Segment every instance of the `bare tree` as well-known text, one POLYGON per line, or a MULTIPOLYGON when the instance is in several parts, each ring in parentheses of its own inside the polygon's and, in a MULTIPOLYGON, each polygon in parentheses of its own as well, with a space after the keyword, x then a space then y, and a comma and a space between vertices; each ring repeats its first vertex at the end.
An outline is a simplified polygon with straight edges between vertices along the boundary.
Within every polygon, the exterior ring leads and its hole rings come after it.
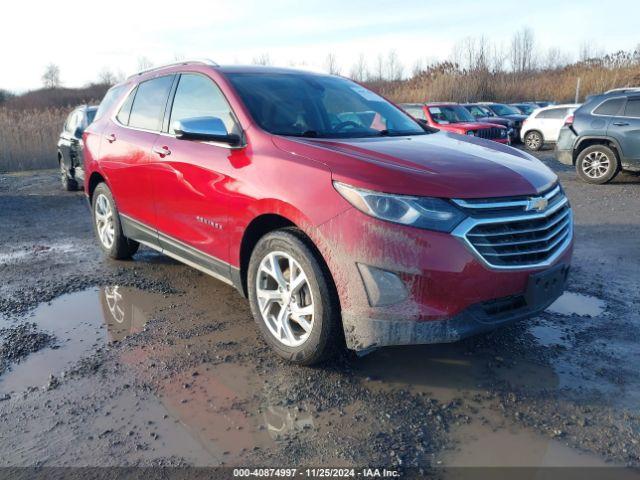
POLYGON ((271 65, 271 59, 269 54, 267 53, 261 53, 261 54, 257 56, 252 59, 252 63, 256 65, 261 65, 265 66, 267 65, 271 65))
POLYGON ((385 64, 383 54, 379 53, 376 59, 373 75, 373 80, 382 81, 385 77, 385 64))
POLYGON ((138 68, 141 71, 146 70, 151 68, 155 65, 153 63, 148 57, 144 56, 139 56, 137 60, 138 68))
POLYGON ((394 50, 390 50, 387 56, 386 68, 387 74, 387 78, 390 80, 401 80, 404 68, 400 61, 397 52, 394 50))
POLYGON ((45 70, 42 76, 42 81, 45 88, 55 88, 60 86, 60 69, 56 64, 50 63, 45 67, 45 70))
POLYGON ((360 53, 356 62, 351 68, 350 77, 358 82, 362 82, 366 80, 369 76, 365 57, 363 53, 360 53))
POLYGON ((98 83, 105 85, 113 85, 117 83, 118 79, 117 75, 112 71, 106 67, 99 72, 98 77, 98 83))
POLYGON ((175 62, 180 62, 185 60, 185 55, 182 53, 176 52, 175 54, 174 52, 173 58, 175 62))
POLYGON ((585 40, 580 44, 578 56, 579 60, 583 62, 594 59, 599 58, 604 56, 604 52, 602 48, 595 44, 593 40, 585 40))
POLYGON ((526 27, 514 34, 511 41, 510 57, 512 70, 519 73, 530 71, 535 67, 534 50, 535 44, 533 31, 530 28, 526 27))
POLYGON ((569 54, 556 47, 552 47, 548 49, 541 66, 546 69, 551 70, 560 68, 570 63, 571 61, 569 54))
POLYGON ((328 73, 332 75, 339 75, 341 70, 338 64, 336 56, 334 52, 329 52, 325 60, 325 68, 328 73))

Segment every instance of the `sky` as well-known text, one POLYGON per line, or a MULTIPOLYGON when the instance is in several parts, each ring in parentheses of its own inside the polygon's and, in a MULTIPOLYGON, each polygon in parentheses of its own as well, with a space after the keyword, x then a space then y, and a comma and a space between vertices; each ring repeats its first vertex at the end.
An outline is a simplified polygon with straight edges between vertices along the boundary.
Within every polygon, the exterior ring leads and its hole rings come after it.
POLYGON ((640 0, 605 2, 598 0, 564 1, 552 0, 523 1, 409 0, 404 1, 356 0, 212 0, 206 1, 192 0, 152 1, 120 0, 75 2, 15 0, 3 4, 0 34, 0 88, 18 92, 38 88, 42 85, 41 77, 47 63, 59 65, 63 86, 78 87, 96 80, 104 68, 123 75, 135 74, 142 56, 157 66, 178 59, 209 57, 221 64, 237 63, 245 64, 266 53, 273 65, 324 70, 328 53, 332 51, 345 75, 362 53, 372 67, 377 56, 394 49, 408 72, 416 60, 435 61, 449 58, 454 45, 466 36, 484 36, 498 45, 507 45, 515 32, 527 26, 533 30, 539 52, 555 46, 576 57, 582 42, 590 42, 601 51, 631 50, 640 44, 640 0))

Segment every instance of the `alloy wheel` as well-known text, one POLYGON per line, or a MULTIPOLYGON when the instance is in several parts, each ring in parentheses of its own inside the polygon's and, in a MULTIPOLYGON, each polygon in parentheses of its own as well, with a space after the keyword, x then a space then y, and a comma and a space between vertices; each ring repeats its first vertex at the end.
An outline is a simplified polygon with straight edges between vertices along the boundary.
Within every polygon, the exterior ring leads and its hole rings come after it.
POLYGON ((99 194, 96 199, 95 206, 95 219, 98 236, 103 246, 108 250, 112 248, 115 238, 115 231, 113 210, 109 199, 103 194, 99 194))
POLYGON ((598 151, 593 151, 585 156, 582 162, 582 170, 587 177, 594 179, 599 179, 606 175, 611 165, 610 159, 604 152, 598 151))
POLYGON ((540 148, 541 144, 541 139, 539 135, 534 133, 528 135, 525 139, 526 145, 530 150, 537 150, 540 148))
POLYGON ((278 251, 268 253, 260 263, 256 280, 256 294, 261 317, 271 333, 279 342, 288 347, 296 347, 302 345, 308 338, 313 328, 314 314, 314 302, 308 278, 301 266, 292 256, 284 252, 278 251))

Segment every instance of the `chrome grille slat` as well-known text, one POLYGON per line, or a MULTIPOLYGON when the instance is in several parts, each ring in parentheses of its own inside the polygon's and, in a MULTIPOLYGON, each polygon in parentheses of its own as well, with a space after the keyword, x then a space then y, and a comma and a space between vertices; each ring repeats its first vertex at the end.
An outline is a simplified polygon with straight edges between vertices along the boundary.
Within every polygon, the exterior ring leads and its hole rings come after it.
POLYGON ((567 232, 563 232, 563 234, 561 235, 548 246, 542 249, 527 250, 514 252, 500 253, 483 253, 484 256, 501 257, 507 256, 526 255, 540 253, 546 253, 552 249, 566 237, 567 232))
POLYGON ((554 228, 552 232, 548 234, 541 238, 537 238, 517 241, 507 242, 485 243, 473 243, 477 247, 498 247, 531 243, 536 243, 549 240, 555 236, 569 224, 569 220, 567 217, 568 213, 564 216, 564 220, 561 224, 554 228))
POLYGON ((533 228, 523 229, 518 229, 510 231, 504 232, 475 233, 469 233, 468 235, 472 237, 492 237, 510 235, 515 235, 519 234, 535 232, 541 230, 549 228, 561 221, 569 215, 570 210, 566 209, 560 216, 554 218, 550 221, 545 224, 545 225, 533 228))
POLYGON ((536 197, 542 197, 548 201, 545 209, 539 212, 528 210, 530 200, 532 205, 540 202, 527 196, 483 199, 453 200, 457 205, 467 211, 470 217, 465 220, 454 230, 453 234, 462 239, 474 253, 488 266, 497 269, 535 268, 551 265, 570 245, 573 234, 573 226, 572 213, 568 201, 559 185, 555 185, 536 197))

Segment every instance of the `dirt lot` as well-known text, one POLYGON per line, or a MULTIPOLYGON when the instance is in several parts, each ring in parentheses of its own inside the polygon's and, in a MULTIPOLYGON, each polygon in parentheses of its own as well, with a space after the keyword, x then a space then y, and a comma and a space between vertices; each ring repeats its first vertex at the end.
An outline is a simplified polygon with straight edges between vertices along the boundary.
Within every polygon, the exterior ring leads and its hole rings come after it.
MULTIPOLYGON (((321 368, 292 367, 276 358, 257 335, 247 303, 234 289, 148 249, 141 249, 132 262, 115 262, 103 258, 93 238, 89 213, 82 194, 61 192, 55 171, 0 176, 0 466, 303 466, 416 466, 446 478, 461 473, 460 466, 509 466, 640 467, 640 176, 624 174, 607 186, 591 186, 578 182, 573 170, 558 164, 549 150, 538 155, 559 174, 575 211, 576 248, 569 292, 539 318, 455 344, 381 349, 361 358, 348 354, 321 368)), ((593 469, 608 477, 632 471, 593 469)))

